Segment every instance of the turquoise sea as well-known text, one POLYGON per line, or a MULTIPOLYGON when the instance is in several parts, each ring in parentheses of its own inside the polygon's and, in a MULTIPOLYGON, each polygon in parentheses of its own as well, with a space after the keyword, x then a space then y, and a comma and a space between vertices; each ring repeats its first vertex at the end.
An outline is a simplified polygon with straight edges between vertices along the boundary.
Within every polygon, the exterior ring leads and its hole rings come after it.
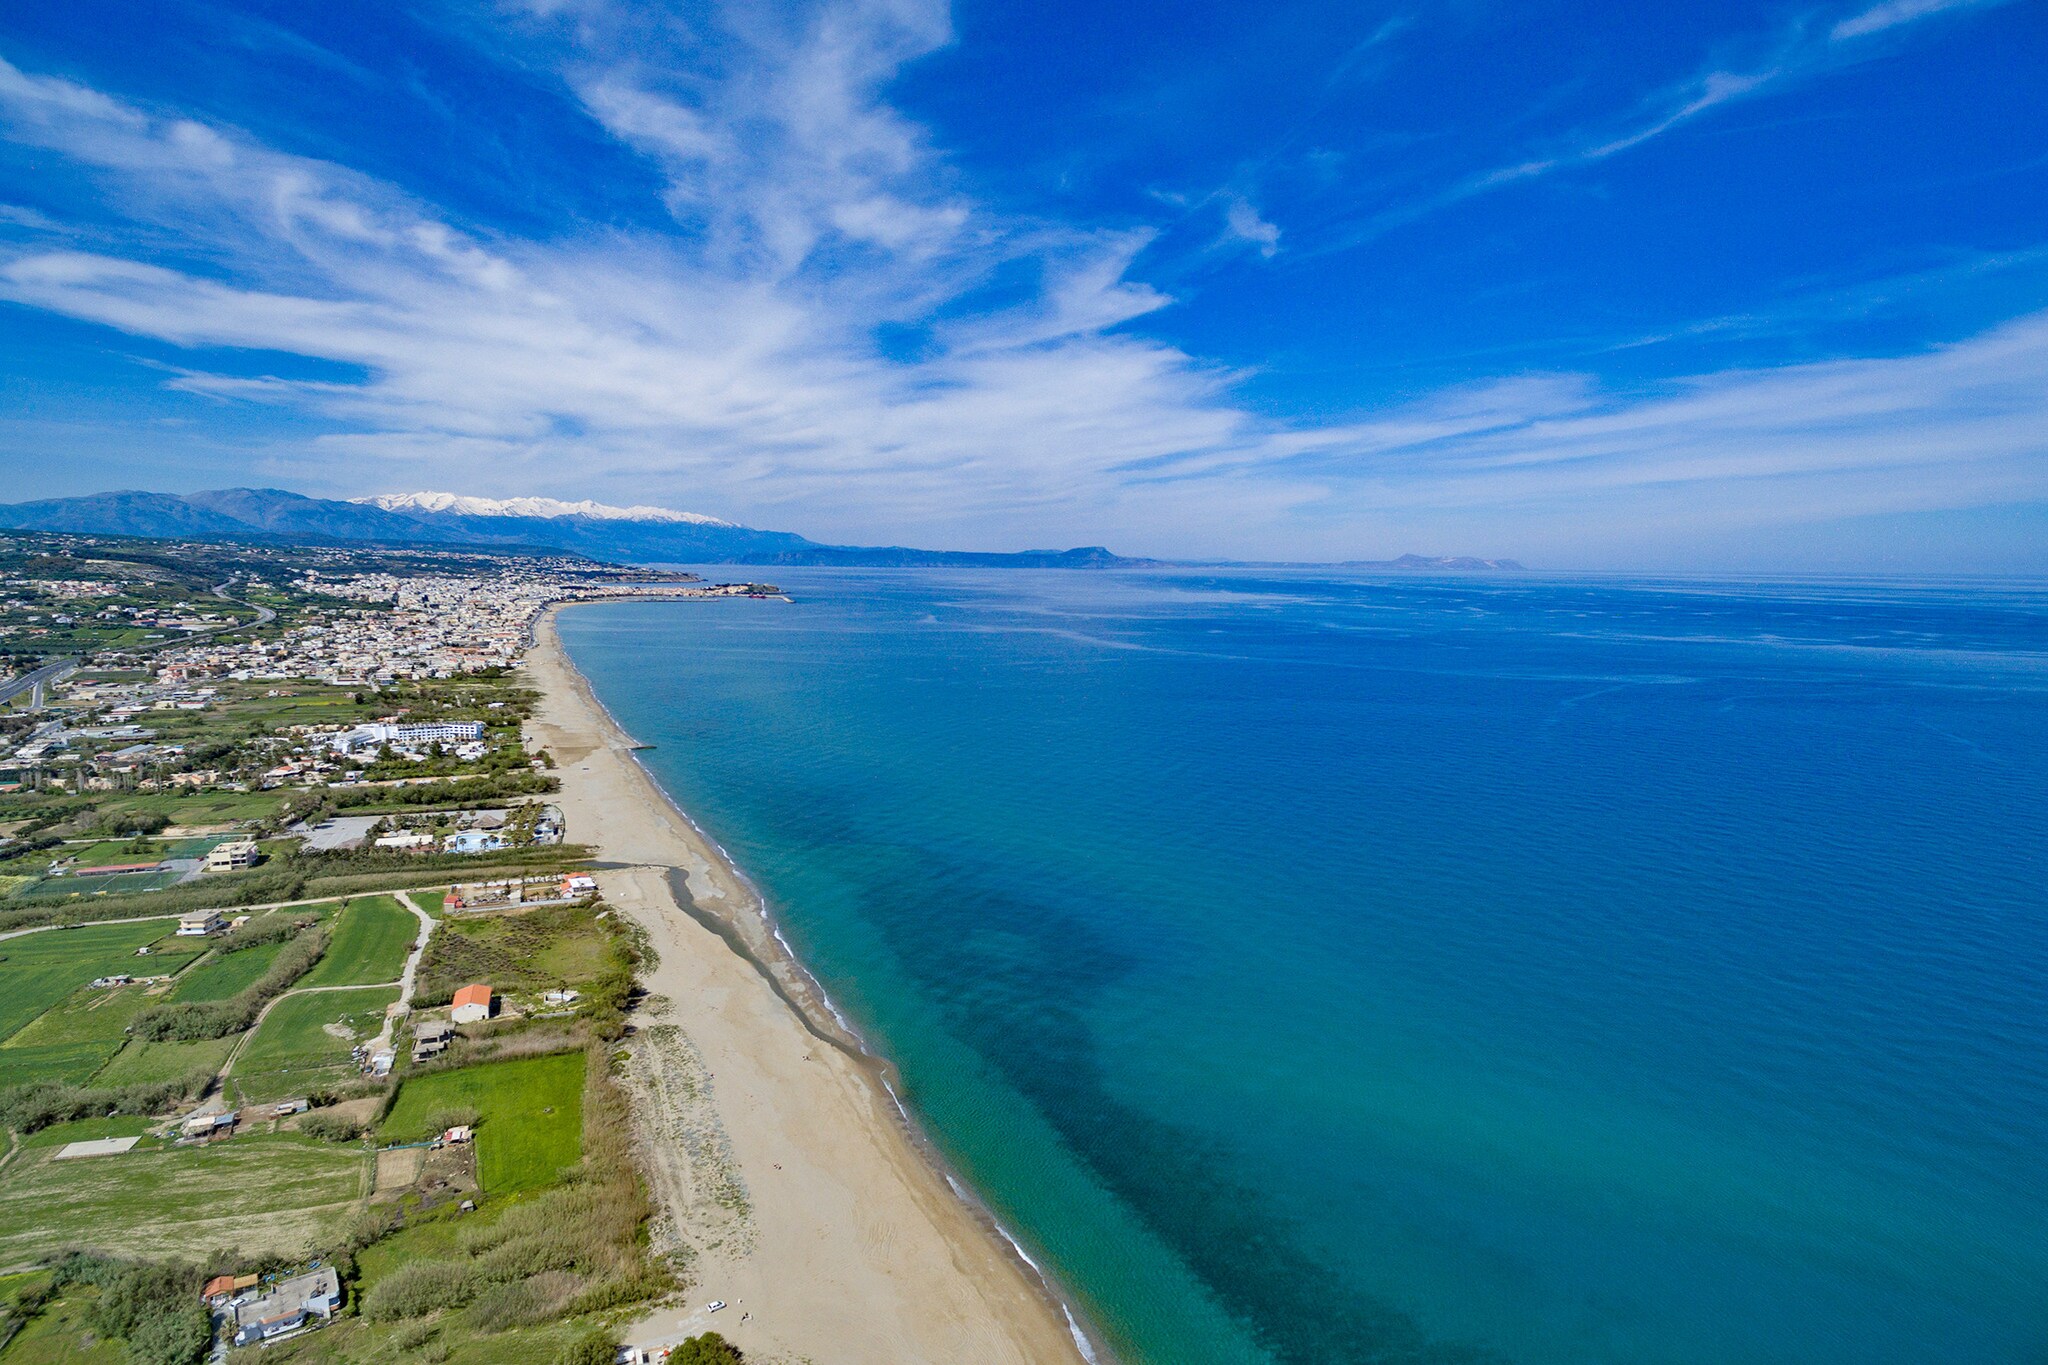
POLYGON ((762 886, 791 943, 876 1046, 895 1061, 932 1136, 1133 1362, 1708 1364, 2048 1363, 2048 583, 1349 576, 1317 571, 897 572, 776 569, 795 601, 602 604, 564 613, 563 640, 663 784, 762 886))

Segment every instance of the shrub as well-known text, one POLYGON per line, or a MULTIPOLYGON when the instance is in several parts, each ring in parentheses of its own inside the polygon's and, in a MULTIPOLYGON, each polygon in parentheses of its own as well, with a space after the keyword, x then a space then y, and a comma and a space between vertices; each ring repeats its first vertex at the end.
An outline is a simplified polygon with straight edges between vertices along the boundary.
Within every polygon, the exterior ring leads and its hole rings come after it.
POLYGON ((348 1142, 360 1137, 364 1130, 364 1125, 358 1121, 330 1112, 314 1111, 305 1114, 299 1120, 298 1131, 317 1139, 332 1142, 348 1142))
POLYGON ((10 1127, 26 1135, 57 1123, 110 1114, 147 1115, 161 1112, 177 1103, 203 1095, 213 1082, 214 1072, 202 1069, 180 1080, 144 1083, 121 1087, 92 1087, 50 1082, 23 1085, 0 1091, 0 1127, 10 1127))
POLYGON ((669 1355, 670 1365, 742 1365, 743 1357, 740 1351, 716 1332, 708 1332, 680 1343, 669 1355))
POLYGON ((390 1321, 420 1317, 437 1310, 457 1307, 468 1301, 479 1288, 476 1279, 465 1266, 442 1260, 422 1260, 408 1263, 371 1287, 363 1299, 362 1310, 364 1317, 374 1321, 390 1321))
POLYGON ((618 1338, 602 1330, 593 1330, 579 1338, 557 1358, 557 1365, 614 1365, 621 1344, 618 1338))

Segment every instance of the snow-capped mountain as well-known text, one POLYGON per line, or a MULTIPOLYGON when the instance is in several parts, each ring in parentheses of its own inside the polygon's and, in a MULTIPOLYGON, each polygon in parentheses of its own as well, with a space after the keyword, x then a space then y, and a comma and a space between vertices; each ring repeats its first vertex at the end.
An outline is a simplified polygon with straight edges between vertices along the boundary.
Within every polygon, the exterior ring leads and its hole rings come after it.
POLYGON ((589 500, 570 502, 541 497, 493 499, 442 492, 424 491, 404 494, 388 494, 354 498, 349 501, 398 512, 450 513, 464 516, 554 519, 576 517, 603 520, 717 526, 733 526, 730 522, 702 514, 643 505, 622 508, 589 500))

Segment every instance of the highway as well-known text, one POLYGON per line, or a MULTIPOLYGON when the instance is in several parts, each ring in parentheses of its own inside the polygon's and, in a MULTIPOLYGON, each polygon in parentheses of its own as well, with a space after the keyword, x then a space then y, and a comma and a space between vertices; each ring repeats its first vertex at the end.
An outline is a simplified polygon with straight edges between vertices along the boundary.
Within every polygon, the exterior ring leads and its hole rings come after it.
MULTIPOLYGON (((78 667, 77 659, 66 658, 55 661, 12 681, 0 684, 0 705, 6 704, 25 691, 31 691, 39 694, 44 685, 54 681, 78 667)), ((41 699, 37 696, 32 697, 32 705, 39 708, 41 699)))
MULTIPOLYGON (((224 582, 210 590, 213 596, 225 602, 250 607, 258 614, 253 621, 234 621, 159 641, 121 647, 122 652, 134 653, 185 645, 194 640, 225 632, 267 625, 276 619, 276 612, 272 609, 228 597, 226 591, 230 583, 224 582)), ((43 688, 78 668, 82 662, 74 657, 55 661, 17 679, 0 684, 0 706, 4 706, 25 691, 31 692, 31 709, 41 709, 43 688)))

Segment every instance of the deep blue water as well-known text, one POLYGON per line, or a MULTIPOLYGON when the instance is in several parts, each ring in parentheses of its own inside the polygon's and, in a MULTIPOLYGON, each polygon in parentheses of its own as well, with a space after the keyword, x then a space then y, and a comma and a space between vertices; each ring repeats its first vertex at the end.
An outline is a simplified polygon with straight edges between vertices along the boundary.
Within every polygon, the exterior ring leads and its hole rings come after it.
POLYGON ((1012 1228, 1053 1263, 1129 1358, 1155 1362, 1799 1363, 2048 1362, 2048 585, 2033 583, 1627 581, 1608 579, 1350 577, 1291 572, 776 572, 797 601, 601 605, 564 614, 564 641, 665 785, 762 885, 798 952, 903 1074, 930 1131, 1012 1228))

